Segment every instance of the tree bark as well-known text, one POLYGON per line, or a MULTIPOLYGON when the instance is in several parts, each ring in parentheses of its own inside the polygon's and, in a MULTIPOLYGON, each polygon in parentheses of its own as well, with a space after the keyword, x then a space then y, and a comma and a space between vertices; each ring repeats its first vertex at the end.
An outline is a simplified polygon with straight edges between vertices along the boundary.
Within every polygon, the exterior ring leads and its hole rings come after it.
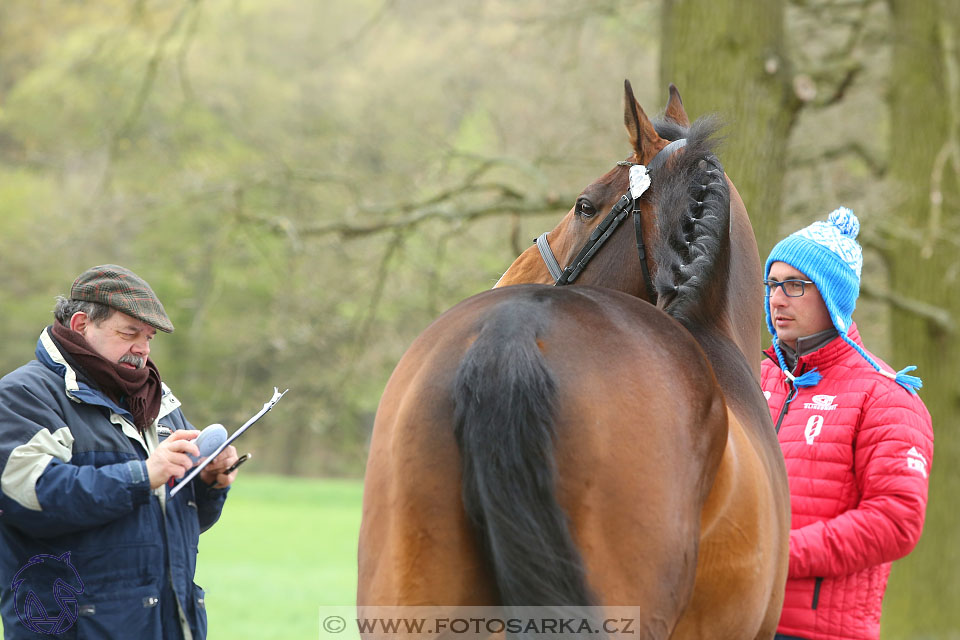
POLYGON ((955 499, 960 489, 960 477, 955 468, 960 459, 960 367, 960 336, 955 326, 960 315, 960 196, 958 192, 960 108, 960 13, 954 0, 889 0, 893 43, 889 106, 891 118, 889 181, 893 190, 887 219, 892 221, 887 240, 891 292, 945 309, 953 325, 945 327, 907 309, 894 307, 891 311, 892 367, 916 365, 925 385, 920 393, 932 416, 936 440, 924 536, 912 554, 894 565, 883 617, 883 637, 946 637, 960 628, 960 608, 948 605, 960 590, 960 548, 957 544, 955 499))
POLYGON ((726 138, 719 155, 727 173, 736 186, 749 212, 757 238, 761 257, 765 257, 778 239, 783 193, 786 146, 799 103, 794 96, 785 51, 784 22, 785 0, 742 3, 717 2, 713 0, 663 0, 660 78, 663 85, 673 82, 680 90, 686 110, 691 119, 710 113, 717 113, 725 124, 726 138))

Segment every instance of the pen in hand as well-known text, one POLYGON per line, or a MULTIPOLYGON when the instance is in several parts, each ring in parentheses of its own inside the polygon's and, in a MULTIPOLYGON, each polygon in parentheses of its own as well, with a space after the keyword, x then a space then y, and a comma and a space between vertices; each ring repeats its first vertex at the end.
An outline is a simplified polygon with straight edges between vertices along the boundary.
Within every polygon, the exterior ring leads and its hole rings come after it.
POLYGON ((252 453, 247 453, 239 457, 239 458, 236 462, 224 471, 224 474, 228 475, 236 470, 243 463, 251 458, 252 458, 252 453))

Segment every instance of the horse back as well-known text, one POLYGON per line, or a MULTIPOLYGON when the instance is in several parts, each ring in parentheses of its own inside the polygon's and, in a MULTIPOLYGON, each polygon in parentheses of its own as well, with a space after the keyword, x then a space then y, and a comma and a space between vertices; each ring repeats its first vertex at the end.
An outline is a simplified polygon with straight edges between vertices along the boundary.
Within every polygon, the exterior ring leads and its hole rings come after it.
POLYGON ((358 604, 396 605, 411 604, 642 604, 653 613, 647 621, 655 636, 667 635, 691 596, 696 568, 701 509, 711 489, 727 440, 727 409, 712 370, 699 346, 679 323, 645 302, 610 290, 523 285, 484 292, 455 306, 424 331, 400 361, 386 388, 377 413, 366 474, 359 556, 358 604))

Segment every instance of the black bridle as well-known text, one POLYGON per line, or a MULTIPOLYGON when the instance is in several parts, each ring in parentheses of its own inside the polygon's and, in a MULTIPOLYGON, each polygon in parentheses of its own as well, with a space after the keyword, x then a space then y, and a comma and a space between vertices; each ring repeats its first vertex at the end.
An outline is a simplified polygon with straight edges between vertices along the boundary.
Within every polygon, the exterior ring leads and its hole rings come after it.
MULTIPOLYGON (((570 265, 565 268, 561 267, 547 241, 547 231, 534 240, 551 276, 555 279, 555 287, 571 284, 578 276, 629 213, 633 212, 637 249, 644 280, 650 300, 655 301, 656 297, 646 258, 646 251, 643 236, 640 202, 643 192, 634 198, 630 187, 615 204, 607 215, 594 230, 570 265)), ((681 138, 670 143, 659 151, 646 168, 647 175, 651 176, 667 162, 673 153, 686 145, 686 138, 681 138)), ((636 163, 621 161, 618 165, 632 166, 636 163)))

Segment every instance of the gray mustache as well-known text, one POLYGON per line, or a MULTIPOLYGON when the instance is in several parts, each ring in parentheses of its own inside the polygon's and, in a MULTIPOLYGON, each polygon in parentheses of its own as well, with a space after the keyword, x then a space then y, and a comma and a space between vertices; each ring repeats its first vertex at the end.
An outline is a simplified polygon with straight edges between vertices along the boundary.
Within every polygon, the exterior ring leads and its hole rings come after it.
POLYGON ((137 356, 130 354, 125 354, 119 359, 118 363, 125 363, 130 364, 134 366, 138 369, 142 369, 145 365, 145 358, 137 356))

